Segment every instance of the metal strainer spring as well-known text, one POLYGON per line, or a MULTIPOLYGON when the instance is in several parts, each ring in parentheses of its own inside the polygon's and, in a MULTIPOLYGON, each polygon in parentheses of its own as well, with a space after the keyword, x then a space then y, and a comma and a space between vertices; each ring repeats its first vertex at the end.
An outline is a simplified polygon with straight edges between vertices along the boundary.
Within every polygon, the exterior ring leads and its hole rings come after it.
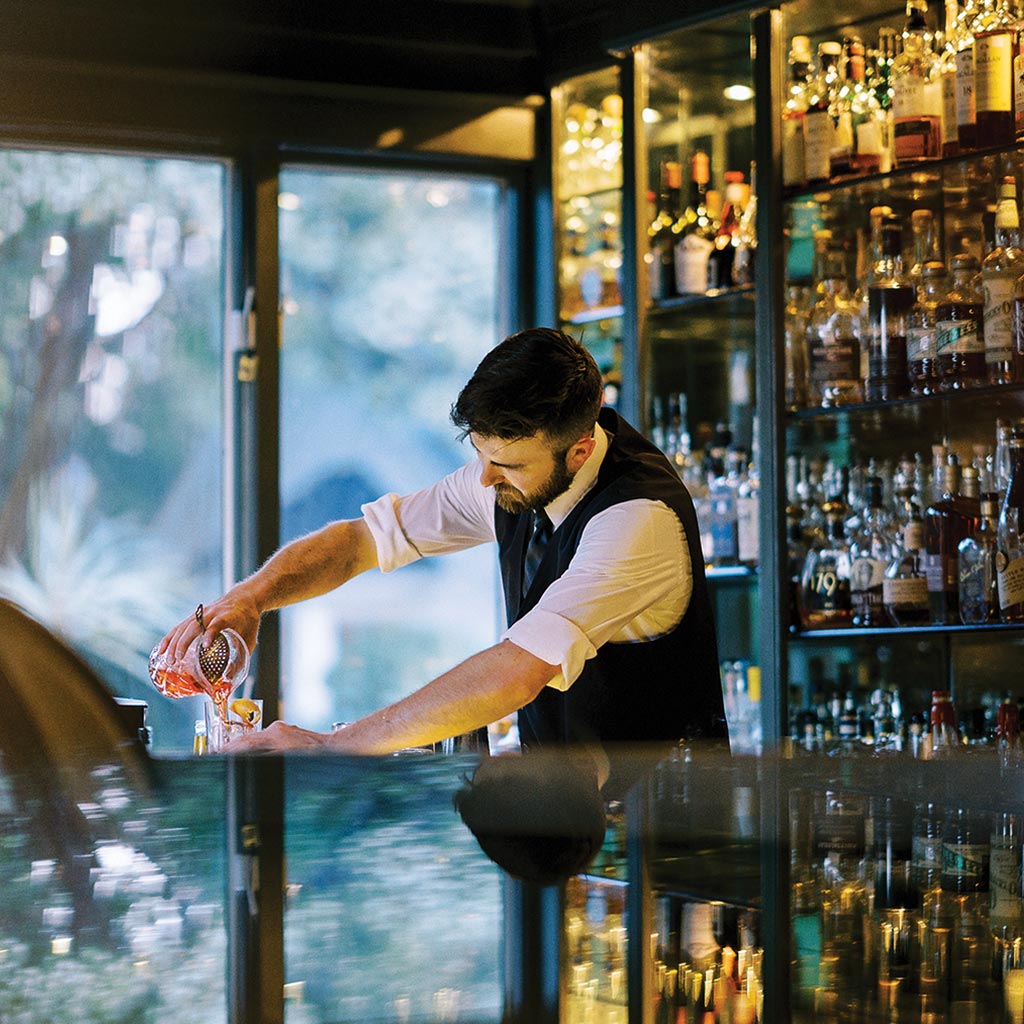
POLYGON ((199 625, 201 632, 198 650, 198 660, 200 668, 209 682, 213 685, 220 680, 228 665, 230 654, 228 639, 223 632, 218 633, 211 644, 204 647, 202 643, 202 636, 205 632, 204 613, 203 605, 199 603, 194 616, 199 625))

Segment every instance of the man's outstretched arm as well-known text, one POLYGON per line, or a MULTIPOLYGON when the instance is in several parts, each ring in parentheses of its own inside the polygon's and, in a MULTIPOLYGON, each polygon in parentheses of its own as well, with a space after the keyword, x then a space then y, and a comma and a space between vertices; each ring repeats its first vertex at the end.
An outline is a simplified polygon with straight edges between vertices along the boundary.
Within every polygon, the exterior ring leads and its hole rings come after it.
POLYGON ((433 743, 483 727, 515 711, 532 701, 558 672, 560 668, 545 662, 506 639, 466 660, 399 701, 369 715, 334 734, 317 733, 279 722, 271 724, 266 730, 231 741, 230 752, 300 750, 354 754, 386 754, 399 749, 433 743))

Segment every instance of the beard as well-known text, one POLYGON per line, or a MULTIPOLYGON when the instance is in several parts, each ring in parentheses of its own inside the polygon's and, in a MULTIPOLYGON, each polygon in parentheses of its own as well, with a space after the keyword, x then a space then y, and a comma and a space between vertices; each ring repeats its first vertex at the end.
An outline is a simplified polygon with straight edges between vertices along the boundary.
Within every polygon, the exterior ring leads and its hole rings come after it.
POLYGON ((512 514, 518 514, 533 510, 541 509, 567 490, 573 478, 566 467, 564 453, 560 459, 556 459, 554 467, 548 479, 534 491, 527 494, 508 484, 495 484, 495 500, 503 510, 512 514))

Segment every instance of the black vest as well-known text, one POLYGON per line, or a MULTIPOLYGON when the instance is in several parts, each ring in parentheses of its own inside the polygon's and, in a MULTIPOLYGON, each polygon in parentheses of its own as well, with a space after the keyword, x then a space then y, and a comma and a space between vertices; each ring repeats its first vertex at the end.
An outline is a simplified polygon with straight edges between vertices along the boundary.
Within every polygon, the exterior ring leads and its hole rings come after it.
POLYGON ((567 692, 546 686, 539 696, 519 712, 519 730, 525 747, 547 743, 676 741, 681 738, 722 738, 727 735, 714 625, 696 516, 690 496, 666 457, 613 410, 602 409, 598 422, 612 437, 596 483, 553 534, 528 594, 520 598, 524 550, 531 530, 531 514, 510 514, 495 505, 495 521, 508 623, 512 624, 533 608, 548 585, 568 569, 584 528, 593 516, 618 503, 639 498, 660 500, 673 510, 684 528, 693 573, 693 588, 688 608, 679 624, 671 632, 646 642, 604 643, 567 692))

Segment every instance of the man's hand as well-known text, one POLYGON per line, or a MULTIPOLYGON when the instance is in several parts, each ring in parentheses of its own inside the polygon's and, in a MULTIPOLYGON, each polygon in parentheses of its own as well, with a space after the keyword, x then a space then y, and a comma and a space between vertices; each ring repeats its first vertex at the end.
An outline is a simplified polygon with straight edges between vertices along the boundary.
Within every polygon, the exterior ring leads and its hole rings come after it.
MULTIPOLYGON (((204 644, 210 644, 218 633, 229 627, 240 635, 251 653, 256 646, 260 619, 260 612, 254 600, 239 585, 214 602, 203 606, 204 623, 205 627, 204 644)), ((158 645, 158 653, 167 653, 170 659, 183 660, 188 650, 200 633, 200 627, 193 614, 173 627, 158 645)))
POLYGON ((247 731, 232 737, 222 751, 231 754, 293 752, 317 753, 326 751, 331 735, 311 731, 280 721, 275 721, 262 731, 247 731))

